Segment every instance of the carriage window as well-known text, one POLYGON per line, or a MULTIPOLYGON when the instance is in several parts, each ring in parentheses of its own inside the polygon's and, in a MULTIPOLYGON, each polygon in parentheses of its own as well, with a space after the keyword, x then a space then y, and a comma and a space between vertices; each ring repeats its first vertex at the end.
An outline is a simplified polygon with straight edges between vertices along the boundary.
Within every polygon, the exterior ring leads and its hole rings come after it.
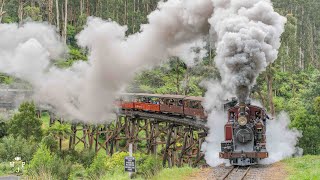
POLYGON ((175 105, 175 103, 174 99, 170 99, 169 104, 170 105, 175 105))
POLYGON ((199 109, 200 107, 200 103, 197 101, 190 101, 190 107, 195 109, 199 109))
POLYGON ((178 106, 183 106, 183 101, 180 99, 178 102, 178 106))
POLYGON ((194 108, 199 109, 200 109, 200 102, 196 102, 194 106, 194 108))

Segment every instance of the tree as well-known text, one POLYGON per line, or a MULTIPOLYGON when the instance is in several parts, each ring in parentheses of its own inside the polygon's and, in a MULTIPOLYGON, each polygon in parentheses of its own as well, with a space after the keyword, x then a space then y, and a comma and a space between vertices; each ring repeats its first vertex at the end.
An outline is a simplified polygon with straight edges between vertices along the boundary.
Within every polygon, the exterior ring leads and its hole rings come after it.
POLYGON ((62 148, 62 143, 63 139, 64 139, 68 138, 71 134, 71 130, 69 126, 64 124, 56 123, 54 124, 48 129, 48 133, 53 135, 56 139, 59 139, 59 149, 61 152, 62 148))
POLYGON ((12 117, 12 118, 9 122, 8 128, 8 133, 11 134, 16 137, 19 136, 26 138, 28 140, 32 137, 33 137, 37 140, 41 140, 42 135, 42 131, 41 128, 42 122, 36 115, 36 111, 35 104, 32 102, 25 102, 20 105, 18 112, 12 117))

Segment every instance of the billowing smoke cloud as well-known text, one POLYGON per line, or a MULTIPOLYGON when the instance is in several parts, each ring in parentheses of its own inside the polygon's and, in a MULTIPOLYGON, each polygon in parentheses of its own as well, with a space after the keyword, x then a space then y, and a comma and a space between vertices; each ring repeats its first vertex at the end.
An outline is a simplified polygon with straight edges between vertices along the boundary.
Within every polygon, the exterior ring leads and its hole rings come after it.
POLYGON ((293 155, 302 155, 303 150, 300 148, 296 147, 296 146, 298 142, 298 138, 302 137, 302 133, 299 131, 295 129, 290 129, 289 127, 290 121, 289 116, 285 112, 281 112, 276 118, 277 119, 267 121, 267 130, 266 134, 267 140, 267 148, 269 155, 268 159, 263 159, 261 163, 266 164, 270 164, 281 160, 285 158, 290 157, 293 155))
POLYGON ((280 42, 280 36, 284 30, 284 24, 287 20, 274 11, 270 0, 246 0, 242 1, 236 0, 212 0, 215 9, 212 17, 209 21, 211 25, 210 33, 214 42, 216 42, 217 55, 215 61, 222 77, 222 82, 228 89, 236 94, 240 102, 245 102, 249 94, 249 90, 254 83, 258 75, 271 63, 276 59, 280 42))
POLYGON ((184 46, 189 48, 188 44, 198 41, 208 32, 210 26, 207 20, 213 12, 211 0, 201 0, 197 1, 189 0, 170 0, 166 2, 160 2, 157 9, 148 16, 149 23, 142 26, 140 33, 125 37, 126 26, 121 26, 115 22, 107 21, 97 18, 89 18, 85 29, 77 36, 78 44, 89 49, 89 61, 75 63, 71 68, 64 70, 51 66, 51 60, 63 54, 64 48, 55 32, 54 28, 48 25, 36 23, 27 23, 20 27, 15 24, 0 24, 0 71, 16 76, 31 83, 34 89, 37 100, 42 103, 49 104, 61 115, 84 121, 103 121, 109 118, 113 107, 113 99, 127 83, 132 80, 134 73, 147 66, 155 65, 171 56, 180 56, 184 46))
POLYGON ((218 165, 222 163, 228 163, 228 161, 223 159, 219 159, 219 153, 221 150, 221 143, 224 139, 224 126, 227 121, 227 113, 224 112, 223 107, 224 102, 227 98, 231 96, 231 94, 225 93, 225 89, 219 82, 216 81, 212 82, 204 82, 202 85, 208 89, 206 93, 205 98, 204 107, 209 114, 207 119, 208 123, 207 124, 209 128, 208 137, 207 135, 206 140, 203 144, 201 148, 202 151, 205 155, 205 159, 208 164, 213 167, 218 165))

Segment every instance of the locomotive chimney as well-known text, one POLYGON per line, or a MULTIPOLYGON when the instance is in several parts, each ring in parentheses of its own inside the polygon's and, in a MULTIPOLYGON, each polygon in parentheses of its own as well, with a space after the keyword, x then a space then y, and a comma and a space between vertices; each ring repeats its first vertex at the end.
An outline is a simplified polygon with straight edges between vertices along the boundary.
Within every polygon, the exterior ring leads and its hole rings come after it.
POLYGON ((244 102, 240 102, 239 105, 239 114, 242 116, 246 115, 245 114, 246 104, 244 102))

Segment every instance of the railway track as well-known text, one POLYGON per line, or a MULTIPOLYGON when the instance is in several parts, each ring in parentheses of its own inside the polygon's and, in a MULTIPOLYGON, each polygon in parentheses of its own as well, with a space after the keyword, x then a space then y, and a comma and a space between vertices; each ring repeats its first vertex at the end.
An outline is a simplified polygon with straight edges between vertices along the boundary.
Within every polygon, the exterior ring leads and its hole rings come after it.
POLYGON ((267 165, 255 165, 246 167, 236 166, 231 166, 219 165, 221 166, 214 167, 211 175, 209 176, 208 176, 207 180, 213 180, 211 179, 218 180, 271 180, 269 179, 276 180, 281 180, 285 178, 278 178, 273 176, 274 174, 273 170, 271 170, 273 166, 267 165))
POLYGON ((236 166, 238 167, 234 167, 229 170, 222 178, 222 180, 241 180, 245 179, 245 178, 249 171, 251 167, 250 166, 246 167, 242 167, 236 166))

